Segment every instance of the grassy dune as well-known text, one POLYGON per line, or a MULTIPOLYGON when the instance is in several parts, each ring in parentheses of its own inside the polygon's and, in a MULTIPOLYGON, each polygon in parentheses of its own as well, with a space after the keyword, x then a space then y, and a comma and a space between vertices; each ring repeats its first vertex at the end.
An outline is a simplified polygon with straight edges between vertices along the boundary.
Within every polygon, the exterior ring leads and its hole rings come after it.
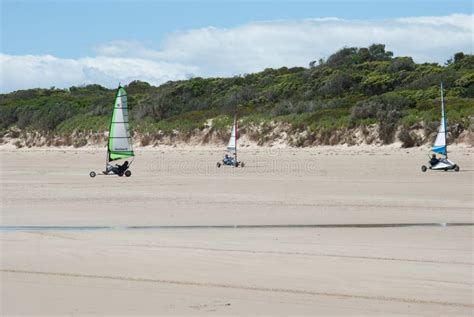
MULTIPOLYGON (((308 68, 301 67, 273 69, 266 69, 262 72, 226 78, 194 78, 183 81, 169 82, 157 87, 141 81, 134 81, 127 86, 132 129, 137 137, 145 143, 167 137, 185 140, 193 136, 200 137, 204 143, 211 138, 225 138, 235 111, 239 114, 241 134, 259 143, 268 143, 279 136, 273 130, 278 129, 290 136, 283 141, 295 146, 308 146, 318 144, 338 144, 351 142, 349 137, 357 132, 362 135, 368 131, 371 136, 364 141, 386 144, 399 140, 407 147, 419 145, 431 141, 439 123, 440 110, 439 83, 444 83, 451 141, 465 141, 466 135, 471 135, 474 115, 474 56, 457 53, 444 65, 414 63, 411 57, 395 57, 381 44, 375 44, 367 48, 344 48, 323 60, 310 62, 308 68)), ((0 95, 0 131, 2 139, 19 138, 18 146, 30 135, 41 136, 44 140, 63 139, 79 135, 85 139, 76 146, 86 145, 95 136, 102 134, 108 127, 115 91, 96 85, 78 87, 22 90, 0 95)), ((44 145, 55 145, 51 142, 44 145)))

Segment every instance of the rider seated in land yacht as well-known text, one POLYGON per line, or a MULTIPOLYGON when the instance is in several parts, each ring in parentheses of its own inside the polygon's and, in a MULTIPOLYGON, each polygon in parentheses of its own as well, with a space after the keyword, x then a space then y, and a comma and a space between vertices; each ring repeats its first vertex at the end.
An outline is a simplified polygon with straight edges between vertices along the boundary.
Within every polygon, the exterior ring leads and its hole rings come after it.
POLYGON ((440 158, 439 160, 436 156, 436 154, 432 154, 432 156, 429 162, 431 166, 433 166, 437 164, 438 162, 439 164, 440 158))
POLYGON ((233 162, 233 158, 231 157, 227 154, 226 153, 223 160, 225 164, 232 164, 233 162))
POLYGON ((129 165, 129 163, 130 162, 126 161, 121 165, 117 164, 115 166, 108 164, 107 167, 106 171, 104 171, 104 174, 108 174, 108 173, 112 172, 115 174, 120 174, 124 172, 128 169, 129 165))

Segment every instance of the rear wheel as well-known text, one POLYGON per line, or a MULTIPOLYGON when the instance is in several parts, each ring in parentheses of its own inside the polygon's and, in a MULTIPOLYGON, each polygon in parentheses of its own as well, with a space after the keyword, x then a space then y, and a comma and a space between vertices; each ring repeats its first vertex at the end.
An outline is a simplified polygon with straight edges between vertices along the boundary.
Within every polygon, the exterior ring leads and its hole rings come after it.
POLYGON ((421 168, 422 172, 426 172, 427 168, 424 164, 421 168))
POLYGON ((459 172, 460 169, 458 165, 455 165, 454 170, 457 172, 459 172))
POLYGON ((218 161, 216 165, 219 169, 221 167, 221 163, 219 162, 218 161))
POLYGON ((91 171, 89 174, 90 177, 93 178, 97 175, 96 174, 94 171, 91 171))
POLYGON ((118 176, 121 177, 125 174, 122 173, 119 173, 118 176))
POLYGON ((444 168, 444 171, 447 172, 448 170, 448 168, 444 168))
POLYGON ((125 172, 125 176, 127 177, 130 177, 132 174, 130 170, 128 170, 125 172))
POLYGON ((239 167, 239 162, 236 162, 235 165, 235 167, 239 167))

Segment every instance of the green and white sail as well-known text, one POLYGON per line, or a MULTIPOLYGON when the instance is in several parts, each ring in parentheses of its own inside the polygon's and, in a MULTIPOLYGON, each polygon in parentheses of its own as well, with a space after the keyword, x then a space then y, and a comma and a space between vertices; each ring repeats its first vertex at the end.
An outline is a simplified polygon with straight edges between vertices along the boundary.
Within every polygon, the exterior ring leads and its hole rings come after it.
POLYGON ((123 87, 119 86, 116 96, 109 132, 108 149, 108 161, 112 161, 135 156, 134 155, 131 136, 129 130, 129 120, 127 102, 127 93, 123 87))
POLYGON ((432 149, 433 152, 441 154, 447 156, 447 130, 446 117, 444 101, 443 89, 443 85, 441 83, 441 120, 440 125, 436 139, 432 149))

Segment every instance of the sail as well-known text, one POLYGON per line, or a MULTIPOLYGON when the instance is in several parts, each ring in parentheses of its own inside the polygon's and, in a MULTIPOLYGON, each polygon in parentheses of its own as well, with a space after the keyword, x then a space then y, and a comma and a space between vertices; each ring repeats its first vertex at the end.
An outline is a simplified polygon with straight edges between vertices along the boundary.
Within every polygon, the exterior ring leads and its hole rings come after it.
POLYGON ((233 128, 232 129, 230 139, 228 144, 227 149, 229 152, 236 153, 236 148, 237 130, 237 125, 236 118, 234 118, 233 128))
POLYGON ((109 132, 108 149, 108 160, 112 161, 135 156, 134 155, 131 137, 129 131, 127 99, 127 95, 125 89, 119 86, 116 96, 109 132))
POLYGON ((447 155, 447 145, 446 141, 447 137, 447 131, 446 120, 444 103, 443 88, 442 83, 441 85, 441 107, 442 113, 440 125, 436 139, 432 149, 433 152, 438 153, 443 155, 447 155))

